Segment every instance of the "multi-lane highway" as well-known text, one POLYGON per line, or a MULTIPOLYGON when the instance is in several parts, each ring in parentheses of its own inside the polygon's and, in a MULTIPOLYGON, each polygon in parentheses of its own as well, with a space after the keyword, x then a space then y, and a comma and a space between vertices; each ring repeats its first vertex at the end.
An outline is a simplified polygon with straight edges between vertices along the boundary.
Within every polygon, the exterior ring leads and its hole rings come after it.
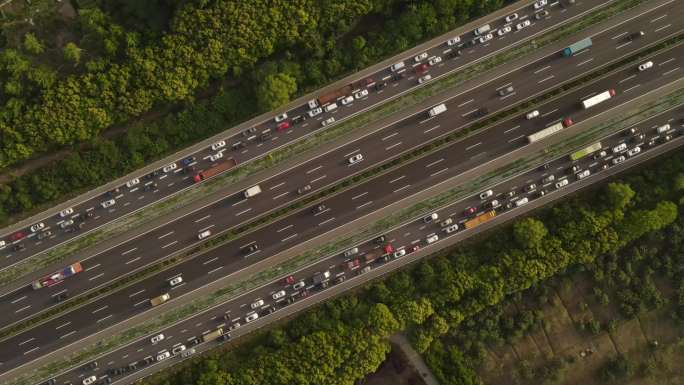
POLYGON ((655 154, 662 153, 664 147, 681 146, 684 142, 681 123, 684 116, 680 107, 661 115, 635 125, 636 133, 627 135, 622 131, 597 141, 602 147, 573 162, 566 154, 548 163, 546 168, 539 168, 514 176, 498 185, 487 187, 493 194, 484 200, 478 194, 435 211, 439 218, 427 222, 420 219, 402 225, 385 234, 385 241, 379 243, 374 240, 358 245, 354 255, 338 254, 295 273, 289 281, 284 277, 226 303, 194 316, 96 359, 100 366, 94 370, 78 368, 58 376, 58 383, 79 383, 84 377, 93 375, 102 381, 109 377, 116 383, 126 383, 183 359, 180 354, 158 361, 158 355, 166 351, 194 350, 200 352, 220 344, 220 340, 205 343, 201 342, 202 335, 221 328, 227 336, 226 340, 245 334, 285 314, 290 314, 303 303, 313 303, 335 291, 337 285, 349 287, 363 283, 376 274, 369 273, 376 269, 395 269, 412 259, 412 254, 424 255, 439 247, 446 240, 464 239, 474 233, 464 228, 465 210, 475 206, 478 214, 492 210, 491 205, 494 200, 498 201, 497 215, 509 218, 525 211, 537 200, 557 199, 567 193, 600 180, 655 154), (313 283, 312 276, 326 271, 330 273, 327 290, 313 283), (448 233, 442 223, 449 220, 458 225, 457 231, 448 233), (656 128, 668 123, 673 128, 667 133, 658 133, 656 128), (245 317, 251 314, 260 314, 256 322, 246 324, 245 317), (150 337, 162 333, 165 339, 155 344, 150 342, 150 337), (435 234, 440 239, 429 245, 426 240, 435 234), (388 244, 394 250, 385 254, 388 244), (546 183, 552 174, 555 180, 546 183), (251 307, 254 303, 259 303, 255 310, 251 307), (525 200, 529 203, 515 205, 525 200), (625 160, 616 162, 623 155, 625 160))
MULTIPOLYGON (((634 91, 637 86, 641 93, 668 83, 677 78, 680 55, 673 49, 650 58, 655 64, 651 71, 640 73, 633 67, 619 71, 595 83, 538 107, 541 117, 531 120, 520 117, 499 124, 484 132, 473 135, 456 144, 408 164, 326 200, 326 209, 313 214, 308 208, 265 227, 240 240, 228 244, 197 257, 166 272, 162 276, 149 279, 58 318, 3 342, 0 360, 7 371, 46 352, 52 351, 148 308, 148 299, 169 290, 166 279, 182 274, 185 283, 170 291, 174 297, 199 287, 251 263, 282 251, 297 243, 315 236, 446 179, 524 145, 524 136, 538 131, 547 125, 567 116, 579 121, 638 96, 634 91), (617 88, 617 97, 589 110, 581 110, 579 100, 609 88, 617 88), (260 243, 261 250, 247 256, 241 253, 241 247, 253 242, 260 243), (17 349, 24 351, 21 356, 16 354, 17 349)), ((462 101, 456 98, 449 101, 450 106, 447 112, 439 116, 448 131, 459 128, 459 122, 467 121, 466 106, 457 107, 462 101)), ((543 66, 557 66, 559 71, 571 68, 581 68, 581 63, 602 53, 614 56, 614 51, 608 51, 609 46, 604 46, 601 53, 593 50, 576 57, 561 59, 557 62, 542 61, 543 66)), ((427 120, 414 117, 415 121, 394 136, 404 133, 427 135, 438 119, 427 120)), ((483 99, 495 111, 511 99, 494 97, 487 93, 483 99)), ((387 158, 390 151, 378 151, 377 141, 367 147, 369 157, 387 158)), ((352 166, 345 164, 348 153, 341 152, 334 166, 339 169, 351 169, 362 164, 352 166)), ((251 199, 255 202, 267 199, 266 192, 279 189, 278 184, 263 184, 263 194, 251 199)), ((98 276, 92 269, 77 279, 66 281, 64 285, 76 284, 98 276)), ((619 30, 596 39, 596 44, 603 40, 619 44, 613 37, 622 35, 625 31, 619 30)), ((235 198, 236 202, 222 206, 244 210, 248 201, 235 198)), ((520 98, 536 88, 524 89, 529 82, 522 84, 515 83, 520 98)), ((120 263, 133 256, 120 254, 111 257, 120 263)), ((303 176, 315 179, 318 175, 310 175, 323 170, 316 170, 303 176)), ((647 23, 658 15, 650 15, 642 22, 647 23)), ((535 68, 527 68, 526 73, 534 73, 535 68)), ((201 228, 188 232, 194 236, 201 228)), ((649 27, 646 35, 655 33, 649 27)))
MULTIPOLYGON (((610 1, 585 0, 572 7, 562 8, 556 3, 548 7, 549 16, 536 20, 532 7, 525 7, 516 11, 518 19, 512 22, 513 26, 525 20, 531 21, 531 25, 498 37, 495 31, 506 23, 503 19, 490 20, 495 39, 468 49, 462 48, 462 56, 449 61, 446 56, 458 47, 450 47, 443 43, 426 49, 427 57, 417 62, 411 57, 404 60, 407 64, 402 77, 393 78, 386 68, 357 81, 358 89, 367 89, 369 94, 331 111, 322 113, 305 121, 295 123, 297 116, 308 116, 309 107, 305 104, 287 112, 288 118, 279 123, 271 119, 258 123, 250 130, 225 138, 222 148, 213 149, 208 147, 198 152, 186 154, 181 158, 169 163, 171 167, 163 167, 147 174, 131 177, 130 185, 122 185, 101 196, 86 200, 68 209, 62 213, 54 212, 21 230, 0 236, 0 244, 5 241, 5 246, 0 248, 0 268, 6 268, 32 255, 49 249, 80 236, 122 216, 130 214, 164 197, 170 196, 191 187, 193 175, 229 157, 241 164, 309 135, 313 132, 322 128, 321 122, 333 116, 338 122, 409 90, 419 86, 414 69, 425 64, 435 56, 444 57, 443 61, 420 75, 430 74, 433 78, 461 68, 473 61, 511 47, 513 43, 536 36, 548 29, 570 21, 610 1), (102 203, 114 200, 113 205, 105 208, 102 203), (288 128, 279 129, 278 124, 288 123, 288 128), (223 158, 211 160, 219 152, 223 158)), ((469 31, 460 36, 461 44, 472 39, 472 35, 469 31)))
MULTIPOLYGON (((232 195, 109 249, 84 261, 85 272, 54 287, 35 290, 28 286, 3 297, 0 308, 3 314, 2 327, 55 305, 55 297, 66 294, 72 296, 107 283, 122 275, 197 244, 199 233, 209 230, 213 236, 246 220, 251 219, 340 180, 467 125, 476 119, 474 106, 486 106, 492 112, 516 103, 522 99, 544 92, 555 83, 554 79, 568 79, 586 73, 588 64, 595 68, 601 64, 628 54, 683 29, 684 21, 678 21, 684 9, 679 7, 676 12, 669 12, 663 19, 657 9, 594 36, 594 46, 576 57, 564 58, 555 53, 530 64, 513 70, 492 81, 462 92, 446 101, 449 111, 432 119, 421 113, 387 126, 360 139, 337 148, 321 156, 302 163, 282 173, 260 182, 263 192, 254 198, 247 199, 240 193, 232 195), (634 28, 642 28, 647 34, 640 40, 627 44, 623 37, 634 28), (346 160, 354 154, 363 154, 363 162, 351 165, 346 160), (498 96, 497 90, 509 85, 514 87, 514 92, 505 96, 498 96), (300 195, 296 192, 308 184, 312 190, 300 195)), ((449 169, 449 174, 466 170, 465 165, 476 165, 502 151, 506 152, 523 145, 525 132, 539 129, 541 123, 573 115, 576 105, 565 111, 562 105, 541 110, 541 118, 529 121, 521 117, 510 126, 501 126, 498 134, 494 128, 470 138, 458 146, 466 157, 452 160, 457 167, 438 161, 427 170, 436 175, 449 169), (472 163, 463 163, 471 157, 472 163)), ((382 185, 386 187, 373 189, 354 199, 360 209, 371 210, 378 206, 382 193, 395 191, 384 199, 390 200, 413 191, 411 180, 403 176, 396 180, 374 181, 369 185, 382 185)), ((304 240, 303 234, 290 228, 280 229, 262 238, 255 236, 234 246, 232 257, 240 256, 240 249, 252 241, 263 246, 281 235, 287 246, 304 240)), ((310 217, 319 230, 336 227, 342 219, 338 216, 331 216, 329 208, 310 217)), ((637 85, 639 79, 632 72, 621 91, 632 92, 627 85, 637 85)), ((657 67, 671 69, 678 66, 677 61, 671 60, 657 67)), ((254 251, 255 256, 271 255, 271 249, 254 251)), ((232 270, 215 271, 221 275, 229 274, 232 270)), ((650 73, 644 73, 640 78, 647 78, 650 73)), ((255 258, 249 258, 245 263, 253 262, 255 258)), ((587 96, 587 92, 574 98, 587 96)))

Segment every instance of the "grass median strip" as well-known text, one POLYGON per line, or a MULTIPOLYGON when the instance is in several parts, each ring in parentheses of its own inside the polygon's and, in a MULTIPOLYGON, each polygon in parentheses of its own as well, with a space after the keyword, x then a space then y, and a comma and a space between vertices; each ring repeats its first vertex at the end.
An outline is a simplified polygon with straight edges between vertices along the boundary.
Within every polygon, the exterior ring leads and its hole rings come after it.
MULTIPOLYGON (((360 230, 356 235, 338 239, 271 268, 258 273, 243 282, 234 283, 188 305, 177 309, 170 310, 160 317, 150 320, 128 329, 122 334, 105 339, 68 357, 45 366, 35 372, 12 381, 10 385, 27 385, 43 379, 49 375, 83 363, 101 354, 168 325, 228 300, 252 288, 257 287, 312 263, 326 258, 331 254, 350 247, 431 211, 480 191, 482 187, 489 186, 518 173, 528 170, 531 166, 547 161, 556 156, 567 153, 596 139, 598 137, 587 137, 583 143, 565 141, 552 147, 560 154, 551 155, 548 151, 541 151, 537 154, 518 161, 478 178, 467 186, 459 186, 429 199, 397 212, 360 230)), ((662 111, 684 103, 684 90, 679 90, 658 101, 648 104, 628 112, 620 117, 598 125, 595 127, 611 127, 613 132, 621 130, 637 122, 645 120, 662 111)))
POLYGON ((532 106, 559 97, 564 93, 574 90, 591 81, 614 71, 647 55, 680 43, 684 39, 684 35, 679 35, 666 41, 629 56, 619 61, 588 74, 537 97, 495 114, 491 117, 475 123, 462 130, 453 132, 414 150, 405 153, 378 166, 343 180, 341 182, 260 217, 243 225, 233 228, 181 253, 122 278, 112 284, 73 298, 59 305, 28 319, 4 328, 0 332, 0 341, 45 322, 67 311, 73 310, 105 294, 109 294, 142 280, 166 268, 192 258, 203 251, 217 247, 273 222, 285 215, 301 209, 320 200, 341 192, 353 186, 370 180, 410 162, 451 145, 468 135, 485 128, 496 122, 527 110, 532 106))
POLYGON ((75 252, 92 246, 105 239, 112 238, 153 219, 166 215, 188 204, 226 187, 243 180, 255 174, 272 168, 286 160, 365 127, 368 123, 385 118, 397 112, 418 104, 433 96, 459 85, 513 60, 521 57, 565 37, 578 32, 638 5, 646 0, 621 0, 589 14, 579 20, 568 25, 563 25, 532 41, 525 43, 481 61, 459 71, 442 77, 436 82, 431 83, 410 93, 394 99, 355 117, 286 147, 275 151, 261 158, 244 165, 239 168, 144 209, 137 213, 107 225, 74 241, 58 247, 48 252, 39 254, 0 272, 0 281, 4 285, 8 285, 33 272, 62 261, 75 252))

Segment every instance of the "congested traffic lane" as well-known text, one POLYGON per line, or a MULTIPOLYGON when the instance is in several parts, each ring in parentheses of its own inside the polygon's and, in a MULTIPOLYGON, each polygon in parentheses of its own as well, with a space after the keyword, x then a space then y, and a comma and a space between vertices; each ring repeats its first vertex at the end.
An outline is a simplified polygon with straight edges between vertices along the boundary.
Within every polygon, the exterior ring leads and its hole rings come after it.
MULTIPOLYGON (((384 69, 355 83, 361 89, 369 89, 368 94, 328 113, 324 112, 297 125, 292 120, 299 116, 307 116, 308 106, 301 106, 287 112, 288 118, 278 123, 271 119, 260 123, 242 133, 238 133, 223 140, 223 145, 215 148, 208 147, 196 153, 186 155, 172 163, 150 173, 135 176, 128 182, 100 196, 66 209, 59 213, 55 212, 22 230, 3 235, 0 242, 6 242, 4 250, 0 249, 0 268, 6 268, 32 255, 49 249, 80 236, 122 216, 132 213, 160 199, 180 192, 192 185, 192 176, 199 170, 209 168, 217 162, 212 158, 217 156, 232 157, 240 164, 261 156, 277 148, 311 134, 312 130, 322 129, 321 122, 333 117, 338 121, 358 113, 372 106, 419 86, 412 75, 391 82, 388 70, 384 69), (277 126, 286 123, 291 127, 280 131, 277 126), (34 233, 30 227, 39 226, 34 233), (389 81, 387 86, 379 87, 389 81)), ((549 6, 550 16, 537 20, 533 18, 534 10, 527 6, 516 11, 520 20, 530 19, 535 21, 522 30, 490 41, 480 47, 470 49, 467 54, 457 60, 445 60, 430 68, 430 73, 435 77, 462 67, 468 63, 509 47, 514 36, 518 41, 532 37, 551 27, 557 26, 610 1, 586 0, 572 7, 561 9, 557 4, 549 6)), ((408 68, 427 63, 429 58, 448 54, 453 48, 442 43, 426 50, 427 56, 419 62, 407 57, 408 68)), ((505 22, 499 19, 490 21, 493 34, 505 22)), ((465 42, 471 38, 470 30, 459 37, 465 42)))
MULTIPOLYGON (((562 58, 556 53, 515 69, 493 80, 450 97, 446 102, 447 112, 430 119, 422 112, 384 127, 361 138, 260 182, 263 192, 255 198, 245 199, 241 193, 228 196, 179 218, 88 258, 83 264, 85 271, 76 279, 67 280, 56 286, 35 291, 28 286, 5 296, 0 304, 0 311, 8 315, 2 319, 2 327, 55 305, 55 299, 66 295, 73 296, 106 283, 122 275, 194 245, 198 242, 198 234, 208 231, 213 235, 274 209, 356 173, 466 125, 477 118, 475 105, 496 111, 548 89, 549 82, 538 82, 540 70, 551 71, 560 79, 568 79, 584 73, 586 60, 593 60, 593 67, 618 58, 614 51, 624 42, 615 38, 638 26, 647 32, 644 37, 619 52, 623 56, 684 28, 684 21, 677 22, 679 16, 684 16, 684 7, 678 7, 679 13, 670 13, 660 21, 674 25, 668 30, 654 31, 658 26, 650 22, 659 11, 651 10, 631 20, 629 26, 622 24, 605 30, 594 37, 594 46, 576 57, 562 58), (362 162, 353 165, 347 164, 346 159, 359 154, 363 156, 362 162), (496 92, 503 87, 514 87, 512 93, 502 96, 496 92)), ((499 134, 492 130, 478 135, 479 140, 462 146, 466 155, 485 156, 490 142, 506 137, 511 141, 510 148, 519 147, 524 136, 518 128, 522 123, 534 128, 537 123, 521 119, 519 125, 503 128, 499 134)), ((559 117, 557 107, 541 112, 544 119, 559 117)), ((299 233, 284 229, 278 233, 287 234, 286 240, 297 242, 299 233)), ((334 220, 328 214, 328 209, 316 214, 332 225, 334 220)), ((371 204, 374 198, 359 196, 361 208, 371 204)), ((401 179, 388 183, 404 189, 407 183, 399 185, 401 179)), ((435 166, 430 172, 443 172, 444 167, 435 166)))
MULTIPOLYGON (((60 384, 70 381, 76 384, 85 376, 95 375, 100 380, 110 377, 117 383, 127 383, 184 359, 181 353, 157 362, 156 357, 160 352, 178 350, 201 352, 221 344, 221 340, 198 344, 194 342, 204 334, 221 328, 231 339, 243 335, 276 319, 300 310, 303 304, 310 305, 330 295, 337 285, 347 288, 361 284, 376 276, 369 272, 376 269, 384 271, 392 270, 415 259, 410 254, 424 255, 439 248, 446 239, 460 240, 474 234, 462 226, 466 219, 463 213, 468 207, 478 207, 478 214, 491 210, 491 202, 496 199, 502 205, 495 211, 506 219, 525 213, 532 205, 513 206, 508 210, 507 205, 525 198, 531 203, 543 196, 545 201, 555 200, 584 186, 594 183, 663 151, 663 147, 681 146, 684 142, 681 123, 684 116, 680 108, 636 124, 634 134, 616 133, 600 140, 601 148, 573 162, 567 154, 549 162, 546 167, 537 168, 514 177, 496 186, 485 187, 494 194, 484 201, 476 193, 466 199, 435 211, 438 217, 428 222, 418 219, 404 224, 384 234, 385 241, 378 243, 373 239, 352 248, 353 255, 337 254, 294 273, 291 279, 282 277, 235 299, 140 339, 125 347, 97 358, 100 367, 96 370, 74 369, 57 377, 60 384), (312 283, 313 275, 330 271, 327 290, 312 283), (644 148, 641 152, 616 165, 612 160, 637 147, 644 148), (459 226, 457 231, 448 234, 441 224, 450 219, 459 226), (670 141, 657 132, 657 127, 671 124, 670 141), (244 318, 254 312, 260 313, 258 320, 248 325, 244 318), (162 333, 165 339, 153 345, 149 338, 162 333), (434 233, 440 238, 430 246, 425 240, 434 233), (251 310, 251 304, 264 299, 264 303, 257 311, 251 310), (552 174, 558 176, 552 184, 542 182, 552 174), (592 173, 578 180, 577 173, 588 170, 592 173), (611 150, 624 143, 628 147, 615 153, 611 150), (303 281, 306 286, 296 291, 292 286, 303 281), (286 296, 274 301, 273 296, 284 291, 286 296), (566 186, 555 187, 562 180, 570 181, 566 186), (391 244, 393 251, 388 254, 383 249, 391 244), (581 171, 573 172, 572 167, 576 167, 581 171), (396 253, 401 250, 406 250, 406 254, 396 253), (537 185, 532 189, 527 188, 533 184, 537 185), (508 197, 513 192, 513 198, 508 197)), ((492 225, 483 224, 481 229, 492 225)))
MULTIPOLYGON (((285 250, 300 242, 310 239, 376 210, 523 146, 526 142, 519 139, 519 135, 529 135, 562 118, 570 116, 577 122, 639 96, 634 92, 618 93, 614 98, 588 110, 582 110, 579 100, 612 86, 635 73, 632 66, 538 107, 542 114, 538 119, 527 120, 523 115, 498 124, 489 130, 468 137, 458 143, 386 173, 379 177, 340 193, 324 201, 325 209, 312 212, 317 206, 306 208, 225 245, 207 252, 159 274, 48 322, 5 341, 0 351, 0 361, 5 369, 15 367, 45 352, 50 352, 143 311, 149 307, 149 299, 168 291, 175 297, 193 290, 285 250), (184 285, 170 289, 167 279, 183 275, 184 285), (260 248, 248 254, 241 252, 247 245, 258 243, 260 248), (14 355, 18 345, 25 352, 21 356, 14 355), (477 145, 485 139, 489 142, 486 146, 477 145)), ((644 93, 678 78, 669 70, 676 67, 683 54, 675 48, 649 58, 659 65, 652 71, 641 72, 635 79, 644 93)), ((461 112, 456 108, 445 112, 445 121, 456 121, 461 112)), ((344 167, 353 167, 344 164, 345 159, 341 158, 337 161, 344 167)))

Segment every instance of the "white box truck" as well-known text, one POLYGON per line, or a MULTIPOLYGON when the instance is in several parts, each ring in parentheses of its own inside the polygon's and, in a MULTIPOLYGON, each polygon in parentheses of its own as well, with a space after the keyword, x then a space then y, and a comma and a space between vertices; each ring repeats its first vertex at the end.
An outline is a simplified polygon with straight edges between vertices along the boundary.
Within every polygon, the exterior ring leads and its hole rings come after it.
POLYGON ((444 103, 441 104, 436 106, 432 108, 428 111, 428 115, 429 117, 433 117, 442 113, 446 111, 447 109, 444 103))
POLYGON ((244 191, 244 194, 245 198, 249 198, 259 194, 260 192, 261 194, 261 189, 259 185, 254 185, 256 186, 251 187, 244 191))

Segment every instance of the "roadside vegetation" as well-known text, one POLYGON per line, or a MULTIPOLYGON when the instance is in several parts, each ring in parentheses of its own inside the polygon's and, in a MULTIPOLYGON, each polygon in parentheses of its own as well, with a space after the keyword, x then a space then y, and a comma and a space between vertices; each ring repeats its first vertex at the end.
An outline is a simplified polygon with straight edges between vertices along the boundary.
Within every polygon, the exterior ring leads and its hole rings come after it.
POLYGON ((246 2, 222 0, 199 2, 181 0, 140 2, 132 0, 107 1, 83 0, 70 2, 77 6, 77 13, 51 11, 35 12, 29 22, 5 22, 0 37, 0 104, 0 164, 3 168, 71 146, 77 147, 66 156, 0 186, 0 222, 76 193, 111 180, 175 150, 209 136, 250 117, 288 102, 292 97, 325 84, 502 6, 504 1, 425 0, 409 4, 396 0, 335 1, 332 6, 309 0, 266 2, 246 2))
POLYGON ((218 350, 181 365, 172 373, 167 372, 145 380, 145 384, 273 384, 310 383, 340 384, 351 383, 374 371, 384 359, 389 348, 388 336, 399 331, 406 332, 417 350, 423 353, 442 384, 480 384, 476 357, 481 357, 483 342, 495 338, 487 335, 490 330, 521 334, 540 321, 539 313, 529 311, 505 325, 481 325, 478 318, 491 313, 506 299, 561 274, 585 270, 602 277, 603 285, 620 278, 629 281, 630 285, 614 289, 620 296, 627 318, 664 301, 666 293, 657 292, 649 282, 657 271, 670 274, 675 289, 667 294, 674 305, 672 314, 681 319, 684 307, 681 293, 684 287, 684 275, 681 270, 684 247, 684 219, 679 214, 684 203, 684 153, 668 156, 668 162, 655 161, 617 180, 576 196, 542 211, 535 216, 517 220, 513 225, 488 233, 475 240, 371 284, 356 292, 328 302, 269 330, 241 340, 238 346, 218 350), (635 255, 630 250, 639 249, 642 242, 650 245, 653 240, 659 240, 665 253, 657 270, 631 271, 642 267, 633 260, 657 260, 653 250, 635 255), (483 336, 477 336, 475 330, 482 330, 483 336), (471 337, 474 342, 463 345, 471 337))

